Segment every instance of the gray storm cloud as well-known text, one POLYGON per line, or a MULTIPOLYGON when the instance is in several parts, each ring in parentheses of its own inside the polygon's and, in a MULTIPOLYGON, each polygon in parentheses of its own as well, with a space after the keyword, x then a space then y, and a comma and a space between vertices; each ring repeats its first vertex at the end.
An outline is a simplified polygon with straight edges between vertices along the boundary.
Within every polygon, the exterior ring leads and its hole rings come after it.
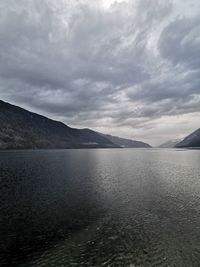
POLYGON ((111 133, 118 134, 123 134, 127 137, 140 137, 147 141, 154 142, 175 135, 184 134, 188 131, 199 127, 197 118, 200 112, 200 18, 200 4, 188 0, 183 3, 177 1, 145 0, 112 2, 107 8, 102 4, 106 1, 78 1, 22 0, 18 1, 10 0, 1 0, 0 5, 0 95, 2 99, 54 118, 59 119, 70 125, 78 127, 89 127, 106 132, 112 129, 111 133), (176 133, 169 134, 169 130, 163 135, 166 124, 170 117, 172 124, 177 125, 176 133), (190 123, 183 129, 182 122, 186 115, 190 123))

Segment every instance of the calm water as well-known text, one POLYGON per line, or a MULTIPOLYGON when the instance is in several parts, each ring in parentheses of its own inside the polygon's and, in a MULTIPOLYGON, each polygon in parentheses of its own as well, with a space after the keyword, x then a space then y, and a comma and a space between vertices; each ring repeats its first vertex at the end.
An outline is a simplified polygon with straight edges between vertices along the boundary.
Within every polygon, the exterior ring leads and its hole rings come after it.
POLYGON ((40 267, 99 266, 200 266, 200 150, 130 149, 100 149, 98 150, 76 150, 24 151, 0 152, 0 188, 1 200, 0 213, 1 235, 0 246, 1 252, 0 266, 40 267))

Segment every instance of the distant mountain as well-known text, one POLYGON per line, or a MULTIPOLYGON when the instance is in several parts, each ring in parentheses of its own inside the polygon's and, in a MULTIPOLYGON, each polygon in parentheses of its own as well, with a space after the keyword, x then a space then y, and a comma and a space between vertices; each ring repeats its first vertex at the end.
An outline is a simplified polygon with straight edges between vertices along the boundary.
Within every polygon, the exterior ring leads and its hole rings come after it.
POLYGON ((177 148, 186 147, 200 147, 200 128, 198 129, 186 137, 180 142, 177 144, 176 145, 177 148))
POLYGON ((110 135, 102 135, 104 136, 108 139, 113 143, 114 143, 119 146, 125 148, 150 148, 151 146, 149 144, 139 141, 132 140, 119 137, 110 135))
POLYGON ((89 129, 77 129, 71 128, 61 122, 56 121, 52 120, 40 115, 30 112, 21 108, 2 101, 0 101, 0 149, 22 149, 53 148, 109 148, 120 147, 110 141, 110 140, 98 133, 89 129))
POLYGON ((181 139, 173 139, 175 140, 170 140, 158 146, 161 148, 174 148, 176 145, 177 144, 183 140, 181 139))

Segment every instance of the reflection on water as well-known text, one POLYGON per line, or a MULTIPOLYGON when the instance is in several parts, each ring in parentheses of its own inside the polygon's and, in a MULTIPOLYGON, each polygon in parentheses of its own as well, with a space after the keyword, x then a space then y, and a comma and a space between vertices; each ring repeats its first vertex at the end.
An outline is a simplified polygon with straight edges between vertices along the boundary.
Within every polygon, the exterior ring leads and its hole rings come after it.
POLYGON ((0 247, 4 255, 0 258, 1 266, 45 267, 84 266, 200 266, 200 151, 183 150, 129 149, 102 149, 97 150, 68 150, 0 152, 1 218, 1 236, 0 247))

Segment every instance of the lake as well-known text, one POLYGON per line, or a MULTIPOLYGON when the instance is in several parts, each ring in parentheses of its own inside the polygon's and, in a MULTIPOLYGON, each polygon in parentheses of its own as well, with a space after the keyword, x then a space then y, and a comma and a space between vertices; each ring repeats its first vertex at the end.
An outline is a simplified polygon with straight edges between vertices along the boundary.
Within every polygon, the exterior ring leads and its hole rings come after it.
POLYGON ((200 150, 166 149, 80 149, 72 150, 0 151, 0 193, 1 197, 0 208, 0 247, 1 251, 0 266, 40 267, 93 266, 200 266, 200 150))

